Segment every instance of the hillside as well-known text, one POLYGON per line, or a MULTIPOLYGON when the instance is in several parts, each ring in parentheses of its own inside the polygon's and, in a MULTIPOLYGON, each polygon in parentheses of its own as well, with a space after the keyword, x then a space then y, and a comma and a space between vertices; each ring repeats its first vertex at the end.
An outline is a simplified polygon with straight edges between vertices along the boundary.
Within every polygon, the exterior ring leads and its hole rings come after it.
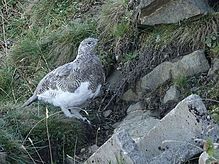
MULTIPOLYGON (((139 125, 143 136, 154 126, 153 121, 161 120, 184 99, 193 93, 200 96, 213 122, 218 126, 219 116, 219 70, 219 2, 212 0, 207 1, 201 0, 194 3, 178 1, 164 1, 160 3, 156 0, 150 1, 104 0, 54 0, 32 0, 28 1, 4 0, 0 3, 1 12, 0 41, 0 154, 0 162, 13 163, 63 163, 84 162, 90 156, 113 135, 116 134, 115 129, 127 129, 134 140, 139 137, 134 129, 139 125), (97 49, 98 55, 102 62, 107 79, 101 95, 84 107, 89 114, 88 118, 91 122, 92 126, 75 119, 66 118, 58 107, 40 102, 35 102, 30 107, 21 108, 22 104, 31 96, 40 80, 50 71, 57 67, 75 59, 80 42, 87 37, 95 37, 100 40, 97 49), (142 113, 135 115, 130 115, 130 107, 140 109, 142 113), (143 129, 147 124, 151 124, 150 129, 143 129), (146 123, 139 122, 143 119, 146 123), (150 118, 153 122, 147 122, 150 118)), ((192 157, 183 162, 198 162, 196 157, 194 161, 192 157)), ((212 140, 207 143, 210 145, 217 141, 212 140)), ((122 163, 121 159, 116 158, 118 163, 122 163)))

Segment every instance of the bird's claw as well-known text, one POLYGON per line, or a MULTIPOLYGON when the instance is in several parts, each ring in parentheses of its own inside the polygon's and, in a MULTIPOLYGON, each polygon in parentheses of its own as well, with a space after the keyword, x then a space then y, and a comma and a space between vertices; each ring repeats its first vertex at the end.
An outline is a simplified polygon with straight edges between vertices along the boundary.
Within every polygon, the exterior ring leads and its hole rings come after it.
POLYGON ((83 123, 84 122, 90 125, 91 125, 91 123, 87 118, 83 117, 82 121, 83 119, 83 123))

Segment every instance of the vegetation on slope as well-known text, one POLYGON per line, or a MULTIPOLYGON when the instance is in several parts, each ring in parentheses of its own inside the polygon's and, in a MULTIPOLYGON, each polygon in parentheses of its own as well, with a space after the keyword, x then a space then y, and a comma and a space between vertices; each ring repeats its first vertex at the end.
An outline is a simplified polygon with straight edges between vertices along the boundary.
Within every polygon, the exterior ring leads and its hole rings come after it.
POLYGON ((80 42, 85 38, 91 36, 95 37, 99 36, 101 41, 100 52, 100 56, 108 71, 112 68, 113 57, 112 56, 115 49, 112 49, 113 45, 119 45, 118 42, 122 40, 128 38, 127 33, 129 26, 129 20, 127 13, 127 2, 122 0, 118 1, 111 1, 104 5, 101 10, 102 2, 86 0, 82 2, 80 1, 61 0, 51 1, 52 0, 18 1, 11 0, 9 1, 2 1, 1 8, 1 19, 4 26, 0 27, 1 32, 0 37, 2 41, 1 52, 0 81, 0 100, 1 104, 0 111, 1 132, 0 139, 0 148, 7 152, 7 161, 11 163, 19 163, 40 162, 42 157, 43 161, 47 162, 52 160, 56 163, 62 163, 66 155, 74 156, 77 151, 82 147, 88 144, 88 139, 91 140, 93 136, 87 137, 86 131, 92 136, 91 129, 76 121, 65 118, 57 112, 57 108, 50 107, 48 123, 45 122, 47 119, 45 112, 46 107, 41 105, 36 106, 32 105, 30 108, 20 109, 21 103, 32 94, 40 79, 49 71, 56 67, 74 59, 80 42), (110 23, 104 20, 114 20, 111 27, 104 28, 110 23), (13 42, 13 46, 4 46, 7 41, 13 42), (104 47, 109 43, 109 39, 112 46, 104 47), (98 10, 102 14, 98 15, 98 10), (125 19, 120 22, 120 18, 125 19), (116 17, 112 16, 116 13, 116 17), (108 5, 112 6, 109 9, 108 5), (49 130, 48 135, 47 126, 49 130), (113 14, 107 15, 113 12, 113 14), (52 154, 51 156, 50 147, 52 154))
MULTIPOLYGON (((165 25, 160 25, 153 27, 147 27, 139 31, 134 23, 132 16, 132 11, 128 10, 128 0, 111 0, 106 2, 102 1, 88 0, 83 1, 77 0, 73 1, 69 0, 39 0, 27 1, 5 0, 0 3, 2 27, 0 29, 0 38, 3 42, 0 46, 0 103, 2 104, 0 108, 0 148, 7 152, 7 161, 14 163, 26 163, 34 160, 39 161, 43 158, 46 162, 51 161, 50 147, 52 150, 53 162, 60 163, 65 159, 66 154, 73 156, 82 147, 87 145, 87 139, 94 141, 93 138, 88 138, 85 132, 90 130, 77 121, 64 118, 62 114, 57 113, 57 108, 49 107, 49 114, 52 117, 47 118, 46 111, 46 106, 40 105, 34 105, 26 109, 20 109, 19 107, 24 100, 32 94, 40 79, 49 71, 58 66, 73 60, 77 52, 77 48, 81 40, 90 36, 98 37, 100 40, 98 51, 104 65, 107 76, 113 68, 121 64, 124 65, 123 70, 129 84, 141 76, 142 72, 146 73, 150 71, 157 65, 166 60, 171 60, 174 58, 200 48, 206 49, 210 59, 218 55, 219 49, 218 29, 219 23, 219 14, 209 15, 181 22, 181 24, 165 25), (12 41, 13 46, 10 50, 4 45, 8 41, 12 41), (53 146, 49 146, 49 140, 53 146), (48 141, 48 133, 50 137, 48 141)), ((218 82, 214 81, 205 86, 200 86, 197 93, 205 96, 211 99, 219 99, 218 82), (206 94, 206 90, 210 91, 206 94)), ((183 90, 184 95, 190 94, 193 80, 182 78, 176 82, 183 90)), ((212 104, 208 107, 215 113, 218 114, 218 104, 212 104)), ((198 85, 200 79, 197 78, 196 84, 198 85)))

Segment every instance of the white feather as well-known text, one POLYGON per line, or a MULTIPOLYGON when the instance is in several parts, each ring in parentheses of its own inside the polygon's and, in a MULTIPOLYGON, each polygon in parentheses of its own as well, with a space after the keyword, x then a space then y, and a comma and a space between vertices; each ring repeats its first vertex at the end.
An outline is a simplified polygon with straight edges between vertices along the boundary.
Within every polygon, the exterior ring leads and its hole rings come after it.
POLYGON ((39 100, 53 104, 54 106, 58 106, 62 108, 68 109, 82 105, 83 103, 92 98, 94 98, 98 95, 100 91, 101 85, 98 85, 98 86, 95 92, 93 93, 91 89, 89 89, 90 82, 82 82, 78 88, 76 89, 74 93, 68 92, 69 91, 64 91, 59 88, 56 90, 50 89, 41 94, 37 95, 39 100))

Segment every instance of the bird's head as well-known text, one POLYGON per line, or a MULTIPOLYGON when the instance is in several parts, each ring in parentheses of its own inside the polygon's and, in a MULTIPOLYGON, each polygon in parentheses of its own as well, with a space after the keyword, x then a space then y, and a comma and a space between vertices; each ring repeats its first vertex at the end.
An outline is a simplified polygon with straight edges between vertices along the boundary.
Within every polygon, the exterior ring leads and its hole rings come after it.
POLYGON ((86 54, 91 53, 93 52, 97 44, 98 40, 99 39, 93 38, 87 38, 83 40, 80 44, 78 50, 78 55, 82 54, 86 54))

